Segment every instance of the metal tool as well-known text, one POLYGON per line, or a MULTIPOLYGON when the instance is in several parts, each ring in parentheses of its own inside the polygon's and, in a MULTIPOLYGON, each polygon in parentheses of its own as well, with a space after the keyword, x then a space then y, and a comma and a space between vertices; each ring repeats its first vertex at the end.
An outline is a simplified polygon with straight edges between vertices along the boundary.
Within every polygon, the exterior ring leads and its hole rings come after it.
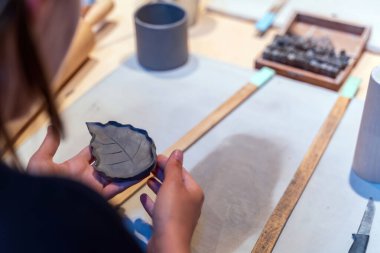
POLYGON ((375 208, 373 199, 371 197, 369 200, 359 228, 357 234, 353 234, 353 237, 354 241, 349 251, 349 253, 365 253, 366 251, 369 239, 369 236, 375 212, 375 208))

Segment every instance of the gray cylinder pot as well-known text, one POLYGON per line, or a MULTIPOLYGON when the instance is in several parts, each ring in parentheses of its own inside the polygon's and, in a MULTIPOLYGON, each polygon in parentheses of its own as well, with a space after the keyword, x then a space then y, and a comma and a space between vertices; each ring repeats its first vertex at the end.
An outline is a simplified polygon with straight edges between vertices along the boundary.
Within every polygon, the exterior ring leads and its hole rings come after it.
POLYGON ((137 49, 137 57, 140 64, 147 69, 160 71, 173 69, 184 65, 188 59, 188 44, 187 21, 187 16, 185 11, 180 7, 175 5, 164 3, 153 3, 142 6, 138 9, 135 14, 136 41, 137 49))
POLYGON ((380 183, 380 66, 377 66, 372 72, 367 93, 365 104, 362 117, 360 129, 357 142, 353 165, 353 169, 357 175, 366 180, 375 183, 380 183))

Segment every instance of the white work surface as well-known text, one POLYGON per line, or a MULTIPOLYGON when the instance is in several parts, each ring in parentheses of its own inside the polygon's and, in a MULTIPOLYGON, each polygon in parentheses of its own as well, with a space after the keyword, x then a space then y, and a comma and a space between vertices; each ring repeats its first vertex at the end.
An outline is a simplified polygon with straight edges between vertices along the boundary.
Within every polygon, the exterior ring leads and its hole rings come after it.
POLYGON ((312 14, 325 16, 333 18, 337 18, 343 21, 352 22, 371 27, 371 35, 367 46, 367 50, 377 53, 380 53, 380 18, 379 14, 380 6, 380 1, 376 0, 302 0, 288 0, 287 2, 279 12, 275 21, 275 26, 284 27, 296 11, 306 12, 312 14))
MULTIPOLYGON (((155 140, 158 152, 162 152, 176 141, 211 112, 238 90, 247 83, 254 71, 244 69, 221 63, 196 56, 192 56, 186 65, 174 71, 162 72, 146 72, 137 64, 135 56, 130 56, 115 72, 95 86, 86 94, 62 113, 67 137, 59 149, 56 156, 56 161, 62 161, 74 155, 90 142, 91 137, 84 122, 96 121, 105 123, 112 119, 121 123, 128 123, 140 128, 146 129, 151 137, 155 140)), ((43 128, 36 134, 22 145, 18 151, 24 164, 43 140, 46 130, 43 128)))
POLYGON ((352 101, 347 113, 332 140, 326 152, 287 224, 273 252, 278 253, 286 252, 331 253, 348 251, 353 241, 351 235, 357 232, 369 198, 373 197, 376 202, 376 212, 371 232, 367 253, 379 253, 380 245, 380 206, 378 202, 380 198, 380 185, 370 184, 356 176, 351 169, 363 106, 363 101, 352 101))
POLYGON ((195 178, 204 189, 206 198, 201 219, 194 238, 194 252, 250 252, 259 236, 267 220, 292 178, 306 151, 330 110, 336 99, 336 93, 281 77, 276 77, 212 131, 186 152, 186 164, 195 178))
MULTIPOLYGON (((189 170, 205 191, 206 197, 200 221, 195 233, 193 243, 193 252, 250 252, 272 211, 279 200, 312 141, 336 100, 338 94, 321 88, 305 84, 282 77, 275 77, 241 106, 187 151, 185 155, 185 167, 189 170)), ((115 120, 147 129, 155 141, 160 153, 176 141, 246 83, 252 74, 252 70, 247 70, 193 55, 190 62, 185 66, 177 70, 164 73, 146 72, 138 66, 134 57, 130 58, 119 68, 107 78, 95 86, 63 113, 67 136, 57 154, 56 160, 61 161, 75 154, 84 146, 89 144, 90 136, 85 125, 85 121, 102 121, 115 120)), ((350 224, 349 233, 344 241, 333 240, 340 249, 350 245, 350 233, 355 232, 359 223, 365 207, 365 201, 356 196, 349 205, 352 215, 347 217, 336 211, 333 215, 350 224)), ((139 194, 136 194, 123 205, 124 211, 136 226, 139 217, 150 222, 139 202, 139 194)), ((45 133, 44 128, 22 146, 19 152, 25 162, 41 142, 45 133)), ((334 198, 339 189, 337 185, 327 185, 328 177, 317 185, 335 190, 328 197, 328 203, 336 203, 340 198, 334 198)), ((334 166, 345 160, 347 155, 338 153, 334 166)), ((287 249, 294 245, 288 243, 285 248, 281 248, 280 252, 306 252, 287 249)), ((297 238, 291 240, 304 241, 308 234, 300 232, 297 238)), ((319 225, 312 222, 301 229, 308 231, 319 225)), ((312 208, 307 213, 314 214, 318 208, 312 208)), ((339 146, 353 146, 340 141, 339 146)), ((343 187, 348 183, 348 179, 344 177, 343 187)), ((150 191, 145 187, 138 193, 150 191)), ((313 196, 309 196, 307 201, 313 201, 313 196)), ((359 116, 360 112, 350 112, 359 116)), ((359 119, 356 115, 356 126, 359 119)))
MULTIPOLYGON (((185 166, 191 173, 204 190, 206 197, 200 220, 193 239, 192 248, 195 253, 206 252, 210 253, 217 252, 250 252, 263 227, 291 179, 313 139, 337 98, 337 94, 327 90, 281 77, 276 77, 188 150, 185 154, 185 166)), ((142 217, 147 218, 139 202, 138 197, 140 193, 149 191, 146 187, 122 206, 132 221, 142 217)))
POLYGON ((276 3, 276 0, 210 0, 207 5, 207 9, 218 12, 237 17, 249 20, 256 21, 263 17, 267 12, 269 12, 274 3, 276 3))

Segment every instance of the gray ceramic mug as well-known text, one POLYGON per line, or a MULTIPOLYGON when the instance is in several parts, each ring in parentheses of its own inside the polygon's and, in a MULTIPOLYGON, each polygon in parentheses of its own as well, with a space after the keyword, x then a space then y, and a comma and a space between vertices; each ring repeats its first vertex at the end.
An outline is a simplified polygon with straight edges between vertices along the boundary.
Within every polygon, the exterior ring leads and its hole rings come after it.
POLYGON ((138 9, 135 14, 135 18, 137 49, 137 55, 139 63, 145 68, 151 70, 170 70, 184 65, 188 59, 188 45, 187 22, 187 16, 185 11, 180 7, 175 5, 163 3, 154 3, 145 5, 138 9))

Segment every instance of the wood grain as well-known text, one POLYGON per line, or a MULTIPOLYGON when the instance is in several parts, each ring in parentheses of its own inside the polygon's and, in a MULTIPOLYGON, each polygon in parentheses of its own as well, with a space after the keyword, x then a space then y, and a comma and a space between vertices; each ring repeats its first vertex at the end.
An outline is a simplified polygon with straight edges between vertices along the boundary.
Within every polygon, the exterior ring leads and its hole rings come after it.
POLYGON ((252 253, 268 253, 272 251, 278 239, 290 216, 308 183, 325 151, 337 128, 342 119, 351 100, 349 98, 339 97, 331 111, 313 141, 296 172, 294 176, 267 222, 261 234, 252 251, 252 253))
MULTIPOLYGON (((185 151, 189 148, 214 127, 245 101, 256 91, 258 90, 258 87, 250 83, 249 83, 244 86, 232 96, 197 125, 188 132, 180 139, 176 143, 171 146, 163 153, 165 156, 169 156, 174 150, 179 149, 185 151)), ((148 177, 137 184, 129 188, 125 191, 116 196, 110 200, 111 205, 119 206, 145 185, 150 177, 148 177)))

